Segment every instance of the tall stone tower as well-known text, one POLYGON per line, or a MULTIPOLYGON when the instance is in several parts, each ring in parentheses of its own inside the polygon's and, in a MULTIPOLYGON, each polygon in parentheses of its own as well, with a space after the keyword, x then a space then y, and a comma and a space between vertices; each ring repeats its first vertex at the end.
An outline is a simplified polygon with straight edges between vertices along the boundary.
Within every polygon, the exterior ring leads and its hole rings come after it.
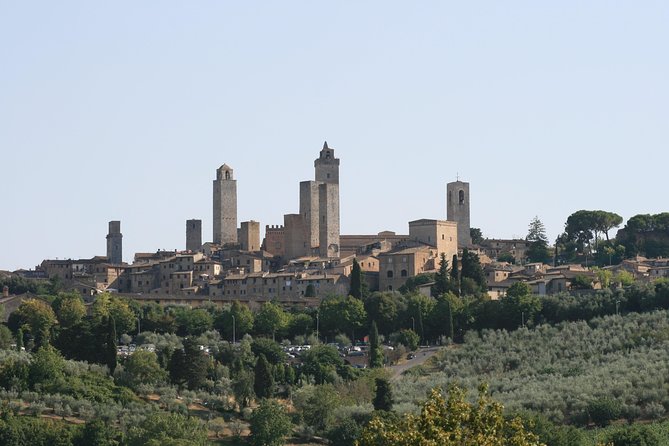
POLYGON ((470 223, 470 194, 469 183, 458 180, 447 184, 447 220, 457 222, 458 242, 458 247, 461 248, 471 246, 470 223))
POLYGON ((202 246, 202 220, 196 219, 186 220, 186 250, 193 252, 196 252, 200 250, 202 246))
POLYGON ((121 221, 109 221, 109 232, 106 237, 107 241, 107 258, 109 263, 114 264, 122 264, 122 235, 120 231, 121 221))
POLYGON ((314 161, 315 171, 315 179, 318 184, 318 199, 319 219, 318 223, 319 245, 319 257, 339 257, 340 233, 339 192, 339 170, 340 160, 335 157, 334 150, 328 147, 327 141, 325 142, 318 158, 314 161))
POLYGON ((216 178, 213 182, 213 242, 220 245, 233 244, 237 244, 237 194, 236 181, 233 177, 233 169, 225 164, 218 169, 216 178))

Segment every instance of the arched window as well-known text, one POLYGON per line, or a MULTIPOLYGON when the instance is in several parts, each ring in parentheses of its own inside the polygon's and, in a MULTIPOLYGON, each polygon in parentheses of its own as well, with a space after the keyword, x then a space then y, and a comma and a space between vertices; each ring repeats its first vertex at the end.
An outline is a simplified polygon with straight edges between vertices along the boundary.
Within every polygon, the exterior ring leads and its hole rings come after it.
POLYGON ((403 269, 402 271, 401 269, 401 277, 407 277, 408 273, 407 275, 407 270, 403 269))
POLYGON ((464 204, 465 200, 465 195, 463 190, 459 190, 459 204, 464 204))
POLYGON ((391 270, 387 271, 387 278, 393 278, 393 272, 394 271, 391 270))
POLYGON ((229 171, 225 171, 225 179, 228 180, 230 179, 230 173, 229 171))

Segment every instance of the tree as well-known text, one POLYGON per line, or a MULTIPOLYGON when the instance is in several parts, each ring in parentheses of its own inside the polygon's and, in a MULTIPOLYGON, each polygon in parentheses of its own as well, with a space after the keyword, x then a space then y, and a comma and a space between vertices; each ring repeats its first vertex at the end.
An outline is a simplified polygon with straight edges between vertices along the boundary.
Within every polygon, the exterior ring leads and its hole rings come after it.
POLYGON ((335 416, 335 411, 342 403, 342 399, 337 389, 331 384, 324 384, 315 386, 309 385, 297 390, 294 395, 294 403, 305 424, 320 433, 326 430, 331 426, 335 416))
POLYGON ((116 328, 114 318, 110 316, 107 321, 108 330, 105 348, 105 362, 109 369, 111 375, 113 375, 117 365, 117 341, 116 328))
POLYGON ((303 375, 313 376, 316 384, 321 384, 334 381, 337 374, 337 368, 343 366, 343 361, 339 354, 338 350, 334 347, 329 345, 318 345, 303 353, 302 358, 303 364, 302 369, 303 375))
POLYGON ((385 378, 376 378, 375 383, 376 384, 375 395, 373 401, 373 405, 375 410, 387 411, 387 412, 392 411, 393 403, 393 398, 391 386, 389 381, 385 378))
POLYGON ((502 406, 490 398, 485 387, 480 389, 477 403, 472 404, 467 402, 464 391, 453 386, 448 392, 447 400, 442 396, 440 388, 433 389, 428 399, 424 404, 419 416, 409 414, 396 421, 392 420, 388 421, 379 416, 375 416, 364 429, 358 442, 358 446, 406 446, 422 444, 438 444, 444 446, 504 446, 508 445, 519 446, 541 446, 536 435, 527 431, 519 418, 505 420, 502 406))
POLYGON ((541 312, 542 304, 541 299, 537 296, 532 295, 530 286, 524 282, 516 282, 510 286, 507 291, 506 296, 502 298, 502 305, 504 317, 502 324, 506 329, 514 329, 521 325, 528 323, 533 323, 536 316, 541 312))
POLYGON ((537 215, 530 223, 526 240, 530 242, 527 252, 527 257, 530 262, 536 262, 547 263, 550 259, 550 251, 548 247, 548 241, 544 224, 539 219, 537 215))
POLYGON ((235 300, 230 307, 217 314, 214 323, 214 327, 221 332, 221 335, 226 339, 232 340, 234 334, 236 340, 240 339, 246 334, 252 331, 254 323, 254 316, 250 309, 245 305, 235 300), (234 328, 233 325, 233 316, 234 318, 234 328))
POLYGON ((102 419, 94 419, 88 422, 87 422, 80 434, 74 441, 74 446, 116 446, 120 444, 118 438, 120 433, 102 419))
POLYGON ((207 444, 207 430, 205 425, 196 417, 186 417, 177 413, 161 412, 156 412, 149 415, 138 426, 132 427, 128 430, 127 446, 156 446, 160 445, 177 446, 203 446, 207 444))
POLYGON ((173 353, 168 367, 172 382, 180 386, 186 386, 191 390, 198 389, 204 385, 206 378, 208 369, 209 361, 207 357, 193 339, 187 339, 183 341, 184 348, 173 353))
POLYGON ((379 340, 379 335, 377 327, 375 322, 372 322, 369 337, 369 368, 378 368, 382 367, 384 362, 383 355, 379 340))
POLYGON ((255 331, 261 334, 271 335, 274 340, 277 332, 279 332, 287 327, 289 322, 289 318, 286 312, 278 305, 272 302, 265 302, 256 315, 254 325, 255 331))
POLYGON ((485 275, 481 266, 479 258, 477 254, 472 252, 465 248, 463 251, 461 263, 461 278, 470 278, 479 286, 481 290, 487 290, 487 283, 485 275))
POLYGON ((284 361, 286 354, 278 343, 268 338, 255 338, 251 343, 251 352, 257 357, 264 356, 268 362, 275 365, 284 361))
POLYGON ((477 245, 481 244, 484 240, 481 229, 479 228, 472 228, 474 227, 470 228, 470 235, 472 242, 472 244, 477 245))
POLYGON ((131 387, 135 387, 140 384, 144 384, 153 385, 164 380, 166 376, 166 372, 159 366, 157 355, 153 352, 145 350, 137 350, 130 356, 126 362, 124 370, 128 383, 131 387))
POLYGON ((449 277, 448 261, 446 257, 445 253, 441 253, 440 257, 440 261, 439 268, 435 276, 435 282, 431 290, 431 294, 434 296, 439 296, 449 291, 451 288, 449 277))
POLYGON ((354 257, 353 261, 352 270, 350 278, 350 290, 349 294, 355 298, 362 299, 363 295, 363 280, 362 271, 358 262, 354 257))
POLYGON ((372 321, 376 322, 379 332, 387 336, 398 328, 398 317, 403 301, 402 296, 397 293, 391 292, 375 292, 365 298, 364 303, 364 307, 369 323, 372 321))
POLYGON ((51 329, 57 322, 55 314, 51 307, 45 302, 39 299, 25 299, 11 316, 10 321, 14 320, 14 324, 25 332, 31 333, 35 340, 35 349, 39 349, 40 347, 49 343, 51 338, 51 329))
POLYGON ((13 337, 10 329, 4 325, 0 325, 0 349, 9 349, 13 341, 13 337))
POLYGON ((461 287, 460 282, 460 277, 459 262, 457 254, 454 254, 452 258, 452 264, 450 272, 450 277, 451 289, 455 294, 459 296, 461 287))
POLYGON ((305 297, 316 297, 316 293, 314 285, 311 283, 309 283, 306 288, 305 293, 305 297))
POLYGON ((398 332, 391 335, 391 341, 396 345, 400 344, 405 346, 408 350, 413 351, 418 348, 419 344, 420 337, 413 330, 407 329, 403 329, 398 332))
POLYGON ((195 309, 183 308, 176 312, 176 321, 178 325, 177 332, 178 336, 198 336, 212 328, 213 324, 213 319, 210 313, 204 309, 199 308, 195 309))
MULTIPOLYGON (((240 409, 248 407, 252 400, 254 393, 254 374, 250 371, 242 366, 237 365, 233 381, 232 388, 235 399, 240 409)), ((235 367, 234 363, 232 367, 235 367)))
POLYGON ((39 348, 39 350, 35 353, 29 366, 28 377, 28 382, 31 389, 35 389, 37 385, 43 385, 57 381, 63 377, 65 365, 65 361, 58 351, 48 344, 39 348))
POLYGON ((255 371, 254 384, 254 392, 258 398, 270 398, 273 396, 275 388, 275 384, 270 364, 269 363, 263 354, 260 354, 256 363, 254 373, 255 371))
POLYGON ((332 336, 340 332, 349 335, 352 340, 355 340, 355 331, 363 327, 366 319, 366 314, 363 302, 351 296, 332 296, 323 300, 319 306, 320 324, 323 332, 332 336))
POLYGON ((286 437, 290 434, 292 427, 289 417, 282 406, 274 400, 266 399, 261 401, 260 405, 253 413, 251 417, 250 427, 251 435, 251 443, 255 446, 276 446, 283 445, 286 437))
POLYGON ((108 317, 113 317, 116 325, 116 330, 121 333, 127 333, 136 329, 137 317, 130 307, 128 300, 114 296, 109 293, 102 293, 97 296, 95 301, 92 306, 92 312, 94 324, 106 327, 106 322, 108 317))
POLYGON ((55 312, 60 326, 66 328, 73 326, 79 323, 86 314, 86 310, 82 297, 77 293, 60 293, 53 302, 52 307, 55 312))
POLYGON ((647 426, 643 426, 636 424, 632 426, 627 426, 615 431, 608 436, 607 441, 611 446, 659 446, 663 443, 656 433, 652 429, 647 426))
POLYGON ((23 331, 20 327, 17 332, 16 339, 16 343, 17 351, 22 351, 24 347, 24 335, 23 331))

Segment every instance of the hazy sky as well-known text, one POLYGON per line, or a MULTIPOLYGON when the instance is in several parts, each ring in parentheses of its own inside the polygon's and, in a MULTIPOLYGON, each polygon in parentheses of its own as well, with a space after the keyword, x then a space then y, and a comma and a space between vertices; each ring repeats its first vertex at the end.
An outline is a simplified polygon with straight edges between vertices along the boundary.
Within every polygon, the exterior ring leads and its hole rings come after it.
POLYGON ((636 214, 668 211, 667 185, 669 124, 669 1, 570 1, 548 2, 526 1, 275 1, 271 2, 175 1, 0 1, 0 177, 2 204, 0 224, 0 269, 32 268, 46 258, 82 258, 106 254, 107 221, 121 220, 126 262, 138 251, 185 248, 185 219, 202 218, 204 241, 212 239, 212 184, 216 168, 225 163, 233 167, 238 181, 238 221, 254 219, 264 224, 283 224, 283 214, 298 212, 298 181, 313 179, 313 162, 326 139, 341 160, 341 233, 408 232, 408 221, 420 218, 446 218, 445 184, 458 176, 471 184, 472 224, 490 238, 525 237, 529 221, 536 215, 545 223, 552 241, 563 228, 566 218, 579 208, 615 211, 626 219, 636 214))

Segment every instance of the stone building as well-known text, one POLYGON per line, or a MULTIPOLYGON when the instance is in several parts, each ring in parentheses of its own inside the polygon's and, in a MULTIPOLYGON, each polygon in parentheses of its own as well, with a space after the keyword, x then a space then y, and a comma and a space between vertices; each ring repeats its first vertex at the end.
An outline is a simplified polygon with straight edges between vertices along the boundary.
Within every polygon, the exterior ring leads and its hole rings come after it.
POLYGON ((285 256, 285 240, 284 225, 266 225, 265 236, 261 249, 275 256, 281 257, 285 256))
POLYGON ((470 230, 470 200, 469 183, 459 181, 447 183, 447 220, 456 222, 458 225, 458 248, 469 248, 472 244, 470 230))
POLYGON ((458 251, 458 224, 451 221, 427 219, 422 219, 409 222, 409 239, 396 245, 392 250, 378 254, 379 290, 384 291, 396 290, 404 284, 408 278, 423 273, 432 272, 438 269, 441 253, 445 255, 449 262, 458 251))
POLYGON ((505 254, 511 255, 514 259, 516 264, 523 264, 527 257, 527 251, 529 248, 530 242, 523 239, 485 239, 480 245, 482 253, 491 258, 492 259, 496 259, 502 255, 505 254))
POLYGON ((202 246, 202 220, 195 219, 191 219, 186 221, 186 251, 196 252, 201 250, 202 246))
POLYGON ((426 219, 421 219, 409 222, 409 236, 411 240, 417 241, 436 248, 436 257, 439 258, 443 252, 447 259, 450 262, 453 256, 458 253, 459 239, 459 225, 454 221, 426 219))
POLYGON ((110 264, 122 264, 122 236, 120 228, 121 222, 119 221, 109 221, 109 232, 106 238, 107 240, 107 258, 110 264))
POLYGON ((238 239, 241 251, 258 251, 260 248, 260 223, 252 220, 250 221, 242 222, 238 235, 238 239))
POLYGON ((224 163, 216 172, 217 176, 213 183, 213 243, 223 246, 237 243, 237 188, 236 181, 233 176, 233 169, 224 163))

